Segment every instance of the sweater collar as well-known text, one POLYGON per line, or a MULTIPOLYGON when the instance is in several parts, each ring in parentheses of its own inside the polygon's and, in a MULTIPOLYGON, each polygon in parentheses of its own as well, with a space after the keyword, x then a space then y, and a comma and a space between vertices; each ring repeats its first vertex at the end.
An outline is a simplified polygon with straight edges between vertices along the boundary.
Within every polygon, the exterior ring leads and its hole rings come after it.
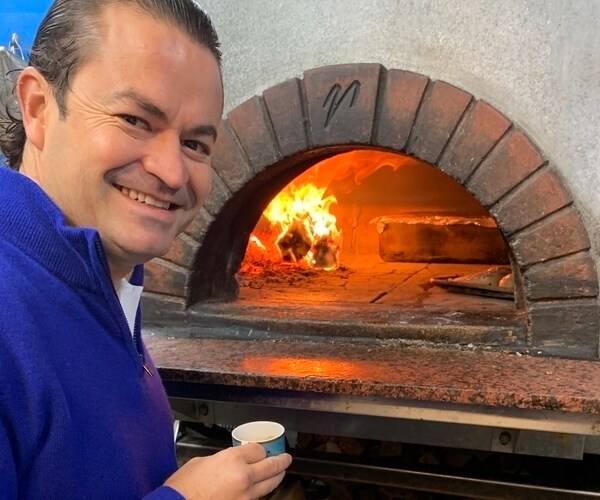
MULTIPOLYGON (((103 247, 98 232, 94 229, 68 226, 65 216, 59 208, 37 184, 25 176, 9 168, 0 166, 0 237, 8 241, 62 279, 77 285, 94 288, 105 283, 110 278, 103 247)), ((136 286, 142 283, 142 266, 136 266, 133 275, 136 286)))

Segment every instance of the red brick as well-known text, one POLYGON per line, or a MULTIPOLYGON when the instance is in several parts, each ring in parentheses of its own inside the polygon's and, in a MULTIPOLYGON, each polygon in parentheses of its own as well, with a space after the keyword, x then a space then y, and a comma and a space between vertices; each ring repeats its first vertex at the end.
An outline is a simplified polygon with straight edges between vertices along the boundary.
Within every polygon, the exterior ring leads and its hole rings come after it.
POLYGON ((208 229, 214 220, 214 218, 203 206, 196 217, 188 227, 186 228, 185 233, 193 238, 201 244, 208 230, 208 229))
POLYGON ((508 129, 511 125, 508 119, 487 103, 483 101, 477 101, 460 125, 447 147, 438 165, 441 170, 462 183, 466 180, 508 129))
POLYGON ((258 173, 268 166, 280 160, 282 156, 277 145, 271 123, 261 98, 256 96, 249 99, 230 112, 228 116, 228 122, 234 131, 244 150, 254 172, 258 173))
POLYGON ((186 290, 186 285, 189 273, 187 269, 162 259, 154 259, 144 265, 145 272, 144 289, 148 292, 156 292, 178 297, 185 298, 186 290))
POLYGON ((173 244, 169 250, 168 253, 163 256, 164 259, 184 267, 189 268, 191 267, 192 263, 199 245, 197 241, 184 233, 182 233, 174 240, 173 244))
POLYGON ((211 159, 211 165, 232 192, 239 190, 253 175, 253 170, 233 133, 227 120, 222 120, 218 130, 218 138, 213 151, 211 159))
POLYGON ((212 185, 210 193, 204 204, 205 209, 212 215, 217 215, 225 204, 231 197, 231 192, 218 174, 213 169, 212 176, 212 185))
POLYGON ((490 210, 505 234, 509 235, 572 203, 572 198, 559 177, 549 168, 543 168, 518 186, 516 190, 496 204, 490 210))
POLYGON ((597 301, 589 299, 570 300, 530 303, 528 313, 530 343, 534 352, 540 351, 544 354, 551 354, 584 358, 598 358, 598 334, 600 327, 597 301))
POLYGON ((408 141, 419 105, 428 82, 428 78, 422 75, 405 71, 392 69, 385 73, 381 90, 380 103, 380 111, 376 120, 376 137, 374 142, 379 146, 399 151, 403 151, 408 141))
POLYGON ((411 154, 430 163, 435 164, 472 99, 472 95, 443 81, 436 81, 431 84, 426 91, 415 123, 411 133, 407 150, 411 154))
POLYGON ((304 72, 303 82, 306 96, 309 122, 309 135, 313 147, 342 144, 370 144, 371 140, 380 76, 382 68, 380 64, 348 64, 320 68, 304 72))
POLYGON ((281 153, 286 157, 309 149, 308 140, 306 133, 305 122, 309 120, 304 114, 301 95, 300 81, 295 78, 286 81, 267 90, 262 95, 269 114, 281 153))
POLYGON ((481 164, 467 183, 468 188, 485 207, 489 207, 495 203, 507 193, 535 171, 542 166, 544 160, 540 153, 524 134, 517 130, 512 130, 508 135, 504 137, 481 164))
POLYGON ((524 276, 525 293, 530 300, 573 298, 584 297, 597 297, 599 292, 597 277, 594 261, 588 251, 555 260, 535 265, 525 271, 524 276))
POLYGON ((518 264, 522 267, 579 252, 590 248, 589 238, 577 211, 574 207, 570 207, 550 216, 529 228, 510 237, 509 242, 518 264))

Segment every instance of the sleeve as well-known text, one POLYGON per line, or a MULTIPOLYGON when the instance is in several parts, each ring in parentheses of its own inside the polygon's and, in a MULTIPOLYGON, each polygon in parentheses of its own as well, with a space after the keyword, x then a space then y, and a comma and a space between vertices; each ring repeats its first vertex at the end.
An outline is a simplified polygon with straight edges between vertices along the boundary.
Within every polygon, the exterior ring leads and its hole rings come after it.
POLYGON ((7 500, 17 499, 17 476, 15 462, 13 456, 13 452, 8 435, 6 424, 3 420, 2 402, 0 400, 0 499, 7 500))
POLYGON ((182 495, 175 490, 168 486, 162 486, 160 487, 144 497, 143 500, 187 500, 182 495))
MULTIPOLYGON (((0 314, 0 500, 16 500, 19 494, 18 469, 18 441, 15 434, 14 421, 22 421, 22 415, 20 415, 15 403, 15 390, 14 365, 9 354, 11 345, 6 341, 12 337, 5 327, 5 315, 6 308, 10 308, 10 301, 5 300, 3 287, 0 285, 0 303, 2 307, 0 314)), ((18 392, 19 398, 22 393, 18 392)), ((0 261, 0 269, 2 268, 0 261)))

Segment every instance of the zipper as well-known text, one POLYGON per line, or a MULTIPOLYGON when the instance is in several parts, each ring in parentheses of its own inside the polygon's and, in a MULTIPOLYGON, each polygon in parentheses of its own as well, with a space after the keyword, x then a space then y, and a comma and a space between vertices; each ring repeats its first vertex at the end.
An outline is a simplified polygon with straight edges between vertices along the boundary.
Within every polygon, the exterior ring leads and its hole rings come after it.
MULTIPOLYGON (((142 331, 141 330, 141 321, 140 316, 142 315, 136 313, 133 336, 134 344, 139 355, 143 370, 151 377, 155 376, 151 370, 150 370, 146 364, 143 349, 140 341, 138 332, 142 331)), ((138 312, 141 310, 138 304, 138 312)))
POLYGON ((144 372, 153 377, 154 375, 145 362, 145 357, 140 341, 138 332, 141 331, 141 322, 140 315, 136 313, 134 328, 132 336, 123 310, 111 280, 110 279, 110 270, 103 246, 98 236, 96 236, 94 243, 96 249, 107 277, 110 282, 110 287, 113 292, 113 298, 119 305, 118 310, 122 321, 127 327, 128 333, 133 341, 134 347, 138 355, 143 370, 142 376, 144 372))

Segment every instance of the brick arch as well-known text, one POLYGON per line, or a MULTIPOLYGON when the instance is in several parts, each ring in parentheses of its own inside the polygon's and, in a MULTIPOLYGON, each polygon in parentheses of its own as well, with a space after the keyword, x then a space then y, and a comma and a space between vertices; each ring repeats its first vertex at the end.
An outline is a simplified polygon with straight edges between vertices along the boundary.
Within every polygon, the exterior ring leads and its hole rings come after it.
POLYGON ((378 64, 347 64, 307 70, 302 79, 292 78, 239 105, 222 121, 213 158, 213 190, 199 216, 162 259, 156 259, 147 265, 146 290, 151 303, 185 308, 199 299, 236 294, 234 274, 241 259, 240 251, 263 208, 249 202, 250 196, 263 195, 266 201, 303 169, 302 163, 357 147, 378 148, 413 156, 430 163, 463 185, 493 215, 512 253, 518 291, 527 320, 529 345, 546 353, 590 357, 598 356, 598 281, 587 232, 569 192, 557 171, 522 130, 489 104, 446 82, 429 80, 426 76, 396 69, 388 70, 378 64), (212 271, 208 274, 194 263, 209 263, 212 271))

